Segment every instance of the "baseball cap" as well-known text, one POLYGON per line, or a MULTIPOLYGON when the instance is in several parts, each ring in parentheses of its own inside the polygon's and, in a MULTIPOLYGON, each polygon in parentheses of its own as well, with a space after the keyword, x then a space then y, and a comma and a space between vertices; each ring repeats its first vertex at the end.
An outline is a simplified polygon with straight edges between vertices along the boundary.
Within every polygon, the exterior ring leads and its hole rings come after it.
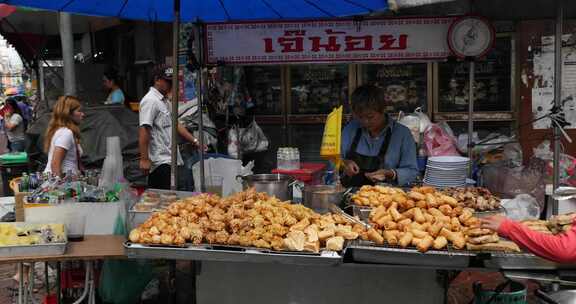
POLYGON ((173 76, 173 69, 171 68, 164 68, 166 69, 162 69, 158 70, 155 74, 155 78, 157 79, 161 79, 160 78, 170 82, 172 82, 173 76))

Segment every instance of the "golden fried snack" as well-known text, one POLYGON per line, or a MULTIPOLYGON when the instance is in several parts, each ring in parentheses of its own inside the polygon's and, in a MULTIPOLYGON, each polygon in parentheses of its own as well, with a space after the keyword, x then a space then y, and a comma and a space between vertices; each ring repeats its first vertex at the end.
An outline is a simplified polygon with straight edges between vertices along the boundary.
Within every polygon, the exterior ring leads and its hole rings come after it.
POLYGON ((473 212, 472 212, 468 209, 467 209, 462 212, 462 213, 458 218, 462 224, 463 223, 465 222, 473 216, 473 212))
POLYGON ((492 235, 487 235, 476 237, 470 238, 468 239, 468 243, 476 245, 478 245, 490 243, 495 243, 499 241, 500 240, 497 234, 490 234, 492 235))
POLYGON ((391 221, 385 222, 383 226, 385 230, 394 230, 398 229, 399 225, 395 222, 391 221))
POLYGON ((131 230, 129 234, 129 239, 131 242, 138 243, 138 242, 140 239, 141 232, 138 228, 131 230))
POLYGON ((445 237, 445 238, 451 242, 455 249, 463 249, 466 245, 466 240, 464 236, 461 232, 453 232, 447 229, 443 228, 440 232, 440 235, 445 237))
POLYGON ((288 233, 286 238, 284 240, 284 244, 287 249, 293 251, 302 251, 304 250, 304 246, 306 242, 306 237, 303 231, 295 230, 288 233))
POLYGON ((320 251, 320 242, 318 241, 314 241, 316 242, 306 242, 304 246, 304 251, 307 251, 317 253, 320 251))
POLYGON ((423 214, 421 209, 417 207, 410 210, 414 210, 414 216, 413 220, 421 224, 426 222, 426 219, 423 214))
POLYGON ((436 222, 428 228, 427 231, 432 237, 437 237, 437 236, 442 228, 443 228, 443 224, 440 222, 436 222))
POLYGON ((379 245, 381 245, 384 243, 384 239, 380 233, 374 229, 372 228, 373 229, 369 229, 367 233, 368 237, 369 240, 379 245))
POLYGON ((398 242, 398 245, 403 248, 404 248, 411 244, 413 237, 412 233, 408 232, 405 232, 400 238, 398 242))
POLYGON ((329 238, 326 242, 326 248, 329 250, 336 251, 340 251, 343 249, 344 243, 344 238, 340 236, 334 236, 336 237, 329 238))
POLYGON ((424 238, 416 245, 418 251, 423 253, 427 251, 432 245, 434 241, 434 240, 432 237, 428 236, 424 238))
POLYGON ((331 228, 328 228, 323 230, 318 233, 318 238, 322 241, 324 241, 329 238, 334 236, 335 234, 335 229, 331 228))
POLYGON ((413 229, 410 231, 415 238, 423 239, 429 236, 428 232, 426 232, 421 230, 415 229, 413 229))
POLYGON ((419 243, 424 239, 420 238, 413 237, 411 243, 412 246, 416 247, 420 244, 419 243))
POLYGON ((506 241, 500 241, 496 243, 490 243, 479 245, 472 244, 468 243, 466 246, 468 250, 475 251, 494 251, 517 252, 521 252, 520 248, 514 242, 506 241))
POLYGON ((438 210, 443 213, 443 215, 447 216, 451 216, 453 207, 449 206, 451 205, 445 204, 438 207, 438 210))
POLYGON ((433 194, 429 193, 428 193, 425 195, 426 199, 426 206, 429 208, 434 208, 438 206, 439 204, 436 198, 433 194))
POLYGON ((419 192, 413 190, 408 193, 408 197, 409 197, 415 201, 417 201, 426 200, 426 196, 423 194, 419 192))
POLYGON ((384 231, 384 238, 385 238, 387 243, 392 246, 396 246, 398 243, 398 234, 401 233, 397 230, 390 230, 388 231, 384 231))
POLYGON ((448 243, 447 239, 443 236, 439 236, 434 240, 433 247, 434 249, 438 250, 442 249, 446 247, 448 243))
POLYGON ((399 221, 403 218, 402 216, 395 207, 390 207, 388 210, 388 211, 392 217, 395 222, 399 221))
POLYGON ((469 228, 464 231, 465 235, 469 236, 470 237, 477 237, 485 235, 493 234, 495 232, 491 230, 484 228, 469 228))

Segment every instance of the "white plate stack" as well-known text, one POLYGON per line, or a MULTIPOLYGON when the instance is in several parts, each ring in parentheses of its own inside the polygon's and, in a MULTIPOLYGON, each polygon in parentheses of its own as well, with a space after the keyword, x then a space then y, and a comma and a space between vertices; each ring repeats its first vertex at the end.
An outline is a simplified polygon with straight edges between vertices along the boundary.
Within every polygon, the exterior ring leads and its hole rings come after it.
POLYGON ((456 156, 439 156, 435 157, 428 157, 427 166, 424 179, 425 184, 441 188, 452 187, 461 187, 465 186, 470 162, 469 158, 456 156))

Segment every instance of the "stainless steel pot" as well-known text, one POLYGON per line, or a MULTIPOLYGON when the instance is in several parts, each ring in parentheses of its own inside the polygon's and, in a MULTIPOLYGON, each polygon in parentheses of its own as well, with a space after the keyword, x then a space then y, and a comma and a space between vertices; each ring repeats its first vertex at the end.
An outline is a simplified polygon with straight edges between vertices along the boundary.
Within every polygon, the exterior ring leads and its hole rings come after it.
POLYGON ((303 190, 303 204, 308 207, 320 213, 325 213, 329 211, 331 204, 338 206, 340 206, 342 202, 344 195, 351 189, 347 189, 341 186, 325 185, 317 185, 315 186, 305 186, 303 190))
POLYGON ((278 174, 253 174, 255 175, 241 176, 236 177, 242 179, 243 190, 254 187, 257 192, 264 192, 283 201, 292 200, 293 187, 297 182, 294 178, 288 175, 278 174))

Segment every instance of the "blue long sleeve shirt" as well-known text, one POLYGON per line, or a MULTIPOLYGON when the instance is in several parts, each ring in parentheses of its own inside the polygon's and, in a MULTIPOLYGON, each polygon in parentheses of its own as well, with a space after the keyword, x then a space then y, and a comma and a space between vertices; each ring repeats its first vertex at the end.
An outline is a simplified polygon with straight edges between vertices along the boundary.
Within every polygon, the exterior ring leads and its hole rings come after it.
POLYGON ((397 173, 397 181, 399 186, 407 185, 414 181, 418 174, 416 144, 409 129, 391 119, 389 125, 376 137, 372 137, 367 130, 363 129, 358 121, 354 120, 347 124, 342 132, 341 145, 341 154, 343 159, 347 159, 347 155, 350 149, 358 128, 362 128, 361 135, 356 151, 358 153, 367 156, 378 156, 388 128, 392 129, 388 150, 384 159, 384 163, 380 165, 382 169, 394 169, 397 173))

